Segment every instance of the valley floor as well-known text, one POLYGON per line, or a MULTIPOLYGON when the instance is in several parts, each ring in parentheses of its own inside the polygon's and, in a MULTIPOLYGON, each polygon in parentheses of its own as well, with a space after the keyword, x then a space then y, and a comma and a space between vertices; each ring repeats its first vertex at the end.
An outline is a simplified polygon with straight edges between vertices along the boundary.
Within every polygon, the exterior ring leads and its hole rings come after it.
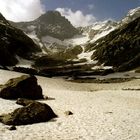
MULTIPOLYGON (((52 98, 51 100, 43 100, 40 101, 49 104, 59 117, 54 120, 49 122, 23 126, 18 126, 16 131, 10 131, 6 128, 10 127, 0 124, 0 140, 56 140, 140 140, 140 90, 135 90, 140 88, 140 79, 135 79, 127 82, 119 83, 104 84, 88 83, 77 83, 66 81, 61 78, 50 78, 38 77, 38 83, 42 86, 43 90, 43 94, 48 96, 52 98), (73 115, 67 116, 63 113, 68 110, 73 111, 73 115), (132 90, 122 90, 124 89, 134 89, 132 90)), ((10 112, 19 107, 19 105, 15 105, 15 101, 0 99, 0 114, 10 112)), ((21 73, 11 72, 3 70, 0 70, 0 84, 4 84, 8 79, 22 75, 21 73)))

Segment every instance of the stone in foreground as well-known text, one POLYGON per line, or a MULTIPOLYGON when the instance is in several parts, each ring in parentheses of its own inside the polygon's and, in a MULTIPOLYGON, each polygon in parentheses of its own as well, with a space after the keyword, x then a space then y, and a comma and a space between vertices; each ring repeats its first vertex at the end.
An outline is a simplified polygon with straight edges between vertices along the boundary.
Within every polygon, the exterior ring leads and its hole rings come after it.
POLYGON ((11 113, 2 115, 0 117, 0 122, 4 123, 2 124, 11 125, 24 125, 36 123, 42 122, 46 122, 58 116, 53 112, 53 111, 50 106, 46 105, 48 104, 40 103, 35 101, 31 103, 24 107, 20 108, 19 108, 15 110, 11 113))
POLYGON ((43 99, 42 90, 42 88, 37 83, 37 78, 35 76, 27 75, 23 75, 23 76, 16 78, 10 79, 6 84, 2 86, 2 88, 0 92, 0 97, 6 99, 14 99, 21 98, 34 99, 32 100, 39 99, 43 99))

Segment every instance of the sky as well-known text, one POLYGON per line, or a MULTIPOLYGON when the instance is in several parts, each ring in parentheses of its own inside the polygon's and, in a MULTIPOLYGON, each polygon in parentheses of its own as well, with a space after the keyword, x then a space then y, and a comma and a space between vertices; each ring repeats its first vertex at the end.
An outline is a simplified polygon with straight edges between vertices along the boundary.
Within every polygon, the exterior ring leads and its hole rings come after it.
POLYGON ((130 9, 133 9, 137 7, 140 7, 140 0, 0 0, 0 11, 7 19, 18 22, 19 21, 30 21, 35 19, 41 15, 42 14, 49 10, 55 10, 59 11, 62 15, 69 19, 74 26, 86 26, 91 24, 97 21, 101 21, 109 19, 117 20, 117 21, 123 18, 127 13, 130 9))

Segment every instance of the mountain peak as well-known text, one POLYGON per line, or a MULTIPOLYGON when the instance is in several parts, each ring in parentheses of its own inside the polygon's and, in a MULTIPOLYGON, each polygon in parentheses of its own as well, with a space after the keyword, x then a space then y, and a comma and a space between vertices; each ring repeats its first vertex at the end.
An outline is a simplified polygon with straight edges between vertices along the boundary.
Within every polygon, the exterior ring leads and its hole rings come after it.
POLYGON ((39 20, 46 19, 47 19, 51 17, 53 18, 56 17, 60 17, 58 18, 62 17, 60 13, 57 11, 47 11, 47 12, 43 14, 37 19, 35 20, 41 19, 39 20))
POLYGON ((57 11, 48 11, 35 20, 30 22, 19 23, 15 23, 14 26, 16 26, 23 30, 24 32, 29 33, 34 32, 37 36, 37 37, 41 39, 42 37, 47 36, 51 36, 62 40, 73 37, 75 35, 79 34, 79 32, 70 22, 70 21, 63 16, 57 11), (31 27, 33 27, 33 31, 32 29, 31 27))

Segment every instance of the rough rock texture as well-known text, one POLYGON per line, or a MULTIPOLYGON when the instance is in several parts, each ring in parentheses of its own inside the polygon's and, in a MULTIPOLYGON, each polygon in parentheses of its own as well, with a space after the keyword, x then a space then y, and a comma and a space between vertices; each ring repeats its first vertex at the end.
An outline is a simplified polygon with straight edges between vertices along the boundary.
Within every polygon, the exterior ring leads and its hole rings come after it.
POLYGON ((37 83, 37 78, 34 76, 27 75, 23 75, 23 76, 16 78, 10 79, 6 84, 2 86, 2 88, 0 92, 0 96, 1 98, 10 99, 24 98, 33 99, 43 99, 42 90, 42 89, 37 83))
POLYGON ((24 125, 36 123, 42 122, 46 122, 52 119, 53 118, 57 117, 57 116, 50 107, 46 104, 41 103, 37 102, 33 101, 35 102, 28 104, 30 105, 24 106, 26 107, 19 108, 15 110, 11 113, 2 115, 0 117, 0 122, 1 122, 7 125, 24 125))

